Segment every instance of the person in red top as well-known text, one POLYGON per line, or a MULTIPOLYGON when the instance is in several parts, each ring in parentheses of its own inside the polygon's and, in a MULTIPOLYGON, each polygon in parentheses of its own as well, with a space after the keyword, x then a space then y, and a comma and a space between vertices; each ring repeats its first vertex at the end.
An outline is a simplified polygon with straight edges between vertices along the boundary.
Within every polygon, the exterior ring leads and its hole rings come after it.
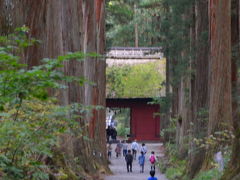
POLYGON ((155 167, 156 159, 154 151, 152 151, 150 156, 149 159, 149 160, 151 164, 151 170, 154 170, 155 172, 155 167))

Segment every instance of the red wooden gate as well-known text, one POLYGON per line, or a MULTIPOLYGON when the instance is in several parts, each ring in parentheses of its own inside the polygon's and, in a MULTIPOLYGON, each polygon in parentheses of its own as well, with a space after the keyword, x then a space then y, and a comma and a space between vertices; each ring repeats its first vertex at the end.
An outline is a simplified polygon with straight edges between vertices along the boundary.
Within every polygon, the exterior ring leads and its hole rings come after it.
POLYGON ((146 140, 151 141, 160 140, 160 117, 154 113, 158 113, 160 109, 159 105, 151 105, 147 103, 152 101, 152 99, 150 98, 133 98, 131 99, 107 99, 106 102, 106 106, 110 108, 112 107, 125 108, 131 108, 130 127, 131 139, 137 139, 138 141, 142 141, 146 140))

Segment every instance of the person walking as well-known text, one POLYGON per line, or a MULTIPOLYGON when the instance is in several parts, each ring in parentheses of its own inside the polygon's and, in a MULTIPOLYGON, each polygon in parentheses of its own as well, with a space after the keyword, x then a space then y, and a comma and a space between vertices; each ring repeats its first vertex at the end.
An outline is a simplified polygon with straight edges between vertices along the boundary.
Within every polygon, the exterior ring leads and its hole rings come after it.
POLYGON ((121 156, 121 153, 123 144, 122 144, 120 140, 117 144, 115 150, 117 159, 119 156, 121 156))
POLYGON ((127 172, 130 172, 128 171, 132 172, 132 168, 133 156, 131 153, 131 150, 128 150, 128 152, 125 157, 127 168, 127 172))
POLYGON ((106 130, 106 134, 107 142, 108 144, 110 139, 111 133, 111 127, 109 125, 106 130))
POLYGON ((151 164, 151 170, 154 170, 155 172, 155 166, 156 160, 155 153, 156 152, 152 151, 150 156, 149 159, 149 160, 151 164))
POLYGON ((133 156, 134 160, 136 160, 137 154, 138 148, 139 150, 139 144, 138 146, 137 140, 134 140, 131 145, 132 153, 133 151, 133 156))
POLYGON ((124 140, 123 143, 123 156, 125 157, 127 153, 128 147, 128 143, 127 145, 126 140, 124 140))
POLYGON ((143 152, 145 155, 147 152, 147 148, 145 144, 146 143, 142 143, 142 145, 140 149, 140 152, 143 152))
POLYGON ((111 157, 112 151, 112 147, 110 142, 107 148, 108 154, 107 152, 108 158, 109 160, 111 157))
POLYGON ((140 173, 143 173, 144 171, 145 157, 145 156, 144 152, 141 152, 141 154, 138 158, 138 160, 140 167, 140 173))
POLYGON ((149 176, 148 180, 158 180, 155 176, 154 178, 155 174, 155 171, 151 170, 150 173, 150 178, 149 176))
POLYGON ((113 127, 112 130, 111 138, 115 141, 117 140, 117 131, 115 127, 113 127))

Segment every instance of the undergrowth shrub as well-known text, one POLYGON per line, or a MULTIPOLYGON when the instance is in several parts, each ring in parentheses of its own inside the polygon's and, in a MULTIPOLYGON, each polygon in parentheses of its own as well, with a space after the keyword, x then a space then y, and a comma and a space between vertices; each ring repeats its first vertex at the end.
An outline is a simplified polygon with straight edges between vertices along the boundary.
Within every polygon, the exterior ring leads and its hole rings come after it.
POLYGON ((217 168, 212 168, 214 169, 211 169, 207 171, 203 171, 198 174, 197 177, 196 177, 192 180, 219 180, 221 178, 222 174, 217 168))
POLYGON ((118 136, 122 137, 126 137, 128 133, 129 135, 130 132, 130 128, 127 128, 125 127, 121 124, 117 126, 117 128, 118 136))
POLYGON ((160 169, 161 173, 165 173, 167 178, 170 180, 176 180, 181 178, 184 174, 187 162, 185 161, 187 160, 182 160, 178 158, 177 153, 177 148, 175 144, 168 143, 165 145, 166 149, 166 153, 167 157, 160 159, 159 163, 158 161, 158 166, 160 169))
MULTIPOLYGON (((54 147, 59 147, 58 140, 61 135, 66 134, 77 136, 83 136, 81 128, 77 120, 86 112, 95 107, 86 107, 80 104, 75 104, 67 106, 62 106, 58 105, 57 99, 48 95, 49 88, 57 91, 68 88, 63 82, 73 82, 81 85, 86 82, 83 77, 65 76, 60 69, 63 65, 63 61, 74 60, 82 60, 86 55, 80 52, 70 53, 64 56, 60 56, 55 59, 44 59, 41 65, 32 67, 28 66, 19 62, 24 62, 18 54, 21 54, 25 48, 34 44, 39 41, 33 39, 29 39, 26 35, 28 31, 27 27, 17 28, 16 33, 5 36, 0 36, 0 127, 0 179, 13 180, 19 180, 30 179, 39 180, 48 179, 50 172, 54 169, 59 173, 59 167, 53 167, 46 163, 48 158, 52 158, 54 147)), ((87 56, 96 56, 92 54, 87 56)))

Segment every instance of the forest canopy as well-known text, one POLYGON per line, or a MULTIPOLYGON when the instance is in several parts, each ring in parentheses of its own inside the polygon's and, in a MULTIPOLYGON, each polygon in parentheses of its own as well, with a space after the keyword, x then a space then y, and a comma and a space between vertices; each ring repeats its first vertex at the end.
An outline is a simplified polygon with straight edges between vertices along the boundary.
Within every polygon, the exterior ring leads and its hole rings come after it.
POLYGON ((108 47, 115 46, 142 46, 146 47, 159 46, 160 44, 160 33, 159 35, 161 9, 160 2, 155 0, 108 0, 106 3, 106 29, 107 45, 108 47))

